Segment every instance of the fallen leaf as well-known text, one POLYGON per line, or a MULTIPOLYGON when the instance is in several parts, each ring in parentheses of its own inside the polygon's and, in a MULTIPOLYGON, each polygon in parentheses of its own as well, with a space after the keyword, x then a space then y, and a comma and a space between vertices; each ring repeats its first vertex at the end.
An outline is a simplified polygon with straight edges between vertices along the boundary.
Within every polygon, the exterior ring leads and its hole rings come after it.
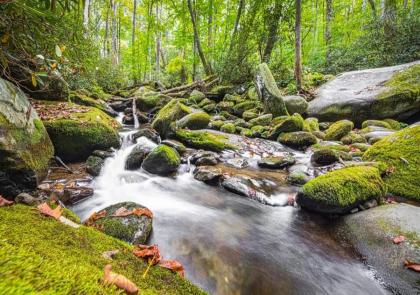
POLYGON ((114 250, 106 251, 102 253, 102 257, 104 257, 104 258, 112 260, 113 256, 120 252, 120 250, 116 249, 118 250, 114 250))
POLYGON ((88 226, 93 226, 95 221, 102 218, 106 216, 107 213, 106 210, 103 210, 99 212, 100 213, 95 212, 86 220, 85 224, 88 226))
POLYGON ((184 268, 181 263, 175 260, 162 260, 159 264, 159 266, 170 270, 179 274, 180 276, 184 277, 185 273, 184 272, 184 268))
POLYGON ((132 214, 139 216, 144 215, 150 218, 153 218, 153 214, 152 211, 151 211, 147 208, 136 208, 132 210, 132 214))
POLYGON ((123 217, 128 216, 132 214, 132 210, 128 210, 128 209, 124 207, 119 207, 121 208, 118 208, 112 216, 117 217, 123 217))
POLYGON ((104 282, 107 284, 112 284, 123 290, 128 294, 138 294, 139 290, 137 286, 131 281, 129 279, 122 275, 111 271, 112 267, 110 264, 109 264, 104 267, 104 282))
POLYGON ((46 203, 45 202, 37 206, 37 208, 41 214, 52 217, 58 220, 61 216, 62 212, 62 209, 60 205, 53 209, 46 203))
POLYGON ((400 236, 394 237, 393 242, 395 244, 399 244, 403 242, 404 240, 405 242, 405 237, 401 235, 400 236))
POLYGON ((288 194, 288 204, 289 206, 293 206, 295 202, 295 195, 291 194, 288 194))
POLYGON ((405 260, 404 265, 406 268, 416 271, 416 272, 420 272, 420 263, 416 263, 408 260, 405 260))
POLYGON ((4 198, 0 195, 0 207, 6 206, 10 206, 11 205, 15 202, 11 201, 10 201, 4 198))
POLYGON ((141 258, 148 260, 149 262, 152 261, 154 265, 160 262, 161 258, 160 252, 157 245, 150 245, 152 246, 144 245, 136 245, 136 247, 133 251, 133 254, 138 257, 141 258))

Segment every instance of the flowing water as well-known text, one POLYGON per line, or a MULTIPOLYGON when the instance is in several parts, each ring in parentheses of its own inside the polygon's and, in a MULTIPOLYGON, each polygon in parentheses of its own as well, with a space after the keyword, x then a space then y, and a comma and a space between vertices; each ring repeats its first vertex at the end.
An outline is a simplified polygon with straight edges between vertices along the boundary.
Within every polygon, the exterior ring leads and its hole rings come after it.
MULTIPOLYGON (((123 144, 114 157, 107 159, 100 176, 95 179, 91 186, 96 190, 94 196, 77 204, 73 208, 84 220, 92 213, 112 204, 125 201, 134 201, 147 207, 154 212, 153 229, 150 242, 158 245, 164 258, 178 260, 185 266, 187 278, 210 293, 215 294, 387 294, 386 290, 374 277, 374 273, 358 260, 350 249, 335 239, 335 235, 329 231, 331 221, 290 206, 284 207, 273 207, 229 193, 221 188, 208 186, 194 179, 186 164, 180 168, 178 174, 172 178, 155 176, 142 171, 125 171, 124 162, 134 145, 130 142, 129 137, 134 131, 127 130, 121 133, 123 144)), ((144 138, 139 138, 138 144, 154 146, 154 143, 144 138)))

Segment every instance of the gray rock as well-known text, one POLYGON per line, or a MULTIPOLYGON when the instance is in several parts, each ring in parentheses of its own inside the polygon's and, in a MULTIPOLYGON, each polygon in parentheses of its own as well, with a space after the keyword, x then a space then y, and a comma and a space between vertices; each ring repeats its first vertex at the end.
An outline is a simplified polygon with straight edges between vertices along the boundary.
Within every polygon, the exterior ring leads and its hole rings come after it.
POLYGON ((136 142, 137 138, 144 137, 145 137, 156 143, 159 143, 160 141, 160 136, 158 132, 151 128, 143 128, 132 135, 132 137, 131 137, 133 142, 136 142))
POLYGON ((420 294, 419 274, 413 271, 404 268, 404 262, 406 259, 418 261, 420 257, 420 224, 419 220, 420 212, 420 207, 404 204, 392 204, 381 206, 354 214, 346 216, 341 220, 338 226, 338 230, 340 234, 345 236, 348 240, 363 257, 367 263, 375 269, 375 273, 381 280, 385 282, 392 292, 396 294, 420 294), (400 244, 397 245, 393 243, 392 239, 400 235, 405 236, 406 240, 400 244))
POLYGON ((292 95, 288 96, 284 96, 284 101, 286 105, 287 111, 288 109, 289 114, 297 113, 301 114, 305 113, 308 107, 308 103, 303 97, 295 95, 292 95))
POLYGON ((280 169, 285 168, 294 164, 296 161, 293 156, 289 155, 284 156, 270 157, 265 157, 258 161, 258 166, 262 168, 275 169, 280 169))
POLYGON ((31 206, 37 205, 37 204, 41 202, 41 200, 30 195, 26 193, 22 193, 17 196, 16 195, 15 202, 18 203, 25 204, 31 206))
POLYGON ((239 169, 241 169, 245 168, 249 166, 249 164, 247 160, 243 158, 231 158, 233 159, 229 159, 226 161, 226 165, 239 169))
POLYGON ((366 134, 365 135, 366 140, 370 143, 368 144, 372 144, 378 141, 387 136, 391 135, 395 133, 395 131, 374 131, 366 134))
POLYGON ((212 185, 216 185, 220 182, 219 181, 223 174, 222 173, 221 169, 215 167, 207 166, 200 166, 195 169, 193 173, 195 179, 206 183, 212 185))
POLYGON ((395 74, 404 70, 414 65, 420 64, 420 60, 411 63, 388 67, 348 72, 341 74, 318 89, 316 98, 310 102, 307 112, 310 116, 318 117, 320 120, 331 121, 335 121, 343 119, 347 119, 351 120, 357 124, 361 124, 364 120, 371 119, 377 119, 394 118, 398 120, 405 119, 419 111, 420 103, 420 96, 403 87, 399 90, 392 91, 386 86, 386 82, 390 80, 395 74))
POLYGON ((301 171, 292 171, 287 177, 287 181, 289 184, 296 185, 303 185, 311 179, 311 177, 307 174, 301 171))
POLYGON ((79 201, 80 201, 89 197, 93 195, 94 191, 92 188, 81 186, 78 186, 74 187, 65 187, 62 193, 59 197, 60 201, 61 201, 66 205, 72 205, 79 201))
POLYGON ((147 146, 140 145, 136 145, 127 157, 125 165, 126 170, 136 170, 140 168, 143 162, 143 161, 150 152, 153 149, 147 146))
POLYGON ((114 152, 110 151, 94 150, 96 151, 93 151, 92 155, 104 159, 111 157, 114 155, 114 152))
POLYGON ((218 161, 216 157, 212 156, 208 156, 206 157, 202 157, 195 161, 195 165, 198 166, 212 166, 217 165, 218 161))
POLYGON ((95 156, 89 156, 87 160, 86 161, 86 170, 90 175, 95 176, 99 176, 101 170, 104 164, 104 160, 102 158, 95 156))

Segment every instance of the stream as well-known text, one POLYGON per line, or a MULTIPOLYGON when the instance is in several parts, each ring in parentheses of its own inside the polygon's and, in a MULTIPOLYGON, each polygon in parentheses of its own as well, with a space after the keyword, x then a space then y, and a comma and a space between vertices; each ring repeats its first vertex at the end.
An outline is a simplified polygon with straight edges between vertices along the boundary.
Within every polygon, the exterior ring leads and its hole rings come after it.
MULTIPOLYGON (((99 177, 95 178, 91 185, 95 192, 93 196, 74 205, 72 209, 84 220, 94 212, 119 202, 132 201, 148 207, 154 214, 153 229, 149 243, 158 245, 164 258, 178 260, 184 265, 187 279, 212 294, 388 294, 387 290, 375 277, 374 272, 364 265, 350 247, 343 242, 337 240, 336 236, 330 229, 333 221, 301 210, 295 206, 273 207, 229 192, 220 187, 209 186, 194 179, 192 173, 187 164, 181 166, 176 176, 171 178, 152 175, 142 170, 128 171, 124 169, 125 160, 134 146, 129 139, 134 130, 126 127, 121 133, 123 144, 113 157, 107 159, 99 177)), ((142 136, 137 142, 144 145, 156 145, 142 136)))

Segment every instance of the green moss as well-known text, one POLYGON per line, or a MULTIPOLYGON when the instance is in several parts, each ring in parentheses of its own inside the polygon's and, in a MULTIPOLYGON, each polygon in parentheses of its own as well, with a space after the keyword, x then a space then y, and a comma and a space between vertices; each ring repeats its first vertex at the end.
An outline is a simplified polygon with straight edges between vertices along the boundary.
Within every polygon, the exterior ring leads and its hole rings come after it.
POLYGON ((201 108, 209 104, 215 103, 214 102, 214 101, 207 98, 205 98, 197 105, 201 108))
POLYGON ((334 123, 326 130, 326 140, 339 140, 348 134, 354 127, 354 123, 348 120, 342 120, 334 123))
POLYGON ((238 116, 242 116, 245 111, 252 109, 256 107, 256 102, 254 101, 246 101, 239 103, 234 106, 233 109, 234 114, 238 116))
POLYGON ((192 130, 197 130, 206 128, 208 126, 211 117, 206 113, 204 112, 196 112, 187 115, 181 119, 177 122, 177 127, 182 128, 186 128, 192 130))
POLYGON ((81 221, 78 215, 72 211, 66 208, 63 208, 63 210, 62 215, 68 219, 76 223, 81 223, 81 221))
POLYGON ((249 123, 249 124, 254 125, 252 126, 259 125, 266 126, 270 124, 272 119, 272 114, 266 114, 250 120, 249 123))
POLYGON ((364 143, 353 143, 351 146, 351 147, 359 150, 363 152, 365 152, 371 145, 364 143))
POLYGON ((80 105, 94 107, 103 111, 107 111, 107 107, 106 105, 103 101, 99 101, 92 98, 86 95, 82 94, 78 92, 72 92, 69 97, 70 101, 72 102, 80 105))
MULTIPOLYGON (((160 161, 165 160, 169 166, 170 165, 178 167, 180 164, 180 157, 177 151, 173 148, 163 144, 161 144, 152 150, 152 151, 148 156, 160 161)), ((148 157, 146 157, 145 162, 147 158, 148 157)))
POLYGON ((420 96, 420 65, 414 65, 404 70, 396 73, 384 85, 388 87, 377 96, 378 99, 386 99, 390 97, 403 95, 417 101, 420 96))
POLYGON ((217 104, 217 109, 221 111, 226 111, 230 112, 232 111, 235 104, 234 102, 228 101, 222 101, 217 104))
POLYGON ((0 208, 0 262, 0 290, 5 294, 121 294, 121 290, 102 283, 103 269, 106 264, 112 264, 113 271, 122 274, 137 284, 142 294, 203 294, 203 292, 186 280, 168 270, 155 266, 150 269, 145 279, 140 275, 146 271, 147 263, 131 254, 132 246, 128 244, 108 236, 97 230, 83 226, 77 229, 63 224, 51 218, 41 216, 37 211, 30 207, 22 205, 13 206, 0 208), (121 251, 110 260, 102 256, 103 252, 117 249, 121 251))
POLYGON ((226 122, 219 120, 215 120, 217 121, 211 121, 209 125, 209 126, 211 129, 220 130, 220 129, 225 123, 226 122))
POLYGON ((165 137, 170 134, 171 130, 171 123, 193 112, 192 109, 181 103, 177 99, 173 99, 163 107, 157 114, 155 118, 152 123, 152 127, 159 132, 161 136, 165 137))
POLYGON ((211 103, 209 104, 208 104, 203 107, 202 106, 203 111, 207 112, 208 113, 214 113, 216 109, 216 105, 215 103, 211 103))
POLYGON ((407 124, 391 119, 384 119, 383 121, 389 124, 391 128, 391 129, 395 130, 399 130, 403 128, 407 127, 407 124))
POLYGON ((394 167, 395 171, 384 178, 385 183, 388 185, 388 189, 391 193, 402 196, 415 199, 420 199, 420 173, 420 155, 419 151, 420 141, 420 126, 416 126, 412 127, 406 128, 386 137, 375 144, 366 151, 363 157, 363 160, 372 161, 381 161, 385 163, 390 167, 394 167))
POLYGON ((165 106, 172 98, 163 94, 150 91, 146 92, 141 94, 136 100, 136 105, 140 111, 148 112, 155 108, 157 108, 165 106))
POLYGON ((318 143, 313 145, 310 147, 314 150, 323 149, 328 149, 332 150, 339 151, 349 152, 350 150, 349 146, 338 144, 327 144, 329 145, 323 144, 318 143))
POLYGON ((281 133, 277 139, 277 141, 287 146, 293 147, 294 148, 303 149, 316 143, 317 143, 317 138, 313 135, 311 133, 305 132, 299 131, 301 132, 281 133))
POLYGON ((242 128, 240 131, 240 134, 243 136, 249 137, 253 137, 254 133, 252 130, 246 128, 242 128))
POLYGON ((384 121, 380 120, 367 120, 362 123, 362 128, 365 128, 369 126, 375 126, 382 127, 390 129, 392 129, 391 125, 388 123, 384 121))
POLYGON ((176 136, 179 140, 185 144, 194 148, 201 149, 216 151, 222 151, 226 149, 237 149, 237 147, 229 143, 229 139, 225 136, 220 134, 216 134, 206 131, 191 131, 180 129, 176 131, 176 136))
POLYGON ((305 119, 303 129, 303 131, 313 132, 314 131, 319 131, 319 123, 317 118, 310 117, 310 118, 305 119))
POLYGON ((232 123, 227 123, 222 126, 221 125, 220 131, 227 133, 229 133, 234 134, 236 130, 236 126, 232 123))
POLYGON ((245 111, 242 115, 242 118, 248 121, 250 120, 258 117, 258 114, 256 110, 254 109, 253 109, 245 111))
POLYGON ((406 239, 410 244, 411 245, 415 247, 420 248, 420 238, 417 234, 416 232, 406 231, 402 230, 401 227, 393 225, 387 220, 383 218, 377 218, 379 219, 375 221, 380 227, 392 237, 400 236, 404 236, 406 239))
POLYGON ((302 131, 304 126, 304 121, 301 115, 296 113, 291 116, 288 117, 272 128, 272 129, 269 136, 274 139, 278 137, 281 133, 290 132, 302 131))
POLYGON ((193 90, 190 95, 189 98, 189 100, 194 102, 195 104, 199 103, 204 99, 206 98, 204 94, 202 92, 195 90, 193 90))
POLYGON ((387 191, 376 167, 360 166, 358 167, 354 167, 339 169, 317 177, 304 185, 302 189, 303 193, 309 198, 318 202, 333 206, 345 207, 356 203, 362 201, 383 196, 387 191))
POLYGON ((367 143, 367 141, 365 137, 358 133, 354 131, 351 131, 349 134, 341 138, 341 142, 344 144, 361 143, 367 143))

